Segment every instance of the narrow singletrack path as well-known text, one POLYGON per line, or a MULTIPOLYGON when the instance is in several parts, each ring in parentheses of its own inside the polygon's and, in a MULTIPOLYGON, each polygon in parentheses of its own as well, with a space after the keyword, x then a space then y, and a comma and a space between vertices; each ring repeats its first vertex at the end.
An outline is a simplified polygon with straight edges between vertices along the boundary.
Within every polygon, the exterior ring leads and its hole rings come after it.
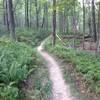
POLYGON ((52 88, 53 98, 52 96, 53 99, 51 100, 76 100, 75 97, 71 96, 71 94, 70 90, 69 85, 66 84, 64 79, 63 78, 62 71, 61 73, 60 67, 57 63, 54 58, 50 56, 47 52, 43 51, 43 46, 44 42, 42 43, 41 44, 37 49, 38 53, 42 56, 47 63, 47 66, 49 70, 50 76, 50 78, 52 82, 52 88))

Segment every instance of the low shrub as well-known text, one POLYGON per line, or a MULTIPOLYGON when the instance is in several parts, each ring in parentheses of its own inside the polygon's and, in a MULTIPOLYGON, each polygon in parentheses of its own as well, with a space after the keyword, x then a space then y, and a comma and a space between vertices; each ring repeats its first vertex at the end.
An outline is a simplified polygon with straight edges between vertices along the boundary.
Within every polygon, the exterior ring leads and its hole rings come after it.
MULTIPOLYGON (((33 45, 35 46, 39 44, 39 42, 40 42, 48 36, 49 36, 50 31, 49 33, 49 31, 45 31, 41 29, 37 30, 30 29, 24 28, 17 28, 16 31, 16 33, 18 37, 22 37, 26 38, 30 40, 34 43, 33 45)), ((25 41, 24 40, 24 42, 25 42, 25 41)))
POLYGON ((2 38, 0 40, 0 97, 4 99, 5 100, 16 100, 18 96, 19 89, 18 88, 18 84, 19 82, 24 80, 25 79, 26 79, 29 74, 29 72, 33 69, 35 70, 37 65, 36 64, 37 60, 36 62, 36 54, 34 53, 33 52, 32 48, 24 43, 14 42, 13 43, 10 39, 2 38))

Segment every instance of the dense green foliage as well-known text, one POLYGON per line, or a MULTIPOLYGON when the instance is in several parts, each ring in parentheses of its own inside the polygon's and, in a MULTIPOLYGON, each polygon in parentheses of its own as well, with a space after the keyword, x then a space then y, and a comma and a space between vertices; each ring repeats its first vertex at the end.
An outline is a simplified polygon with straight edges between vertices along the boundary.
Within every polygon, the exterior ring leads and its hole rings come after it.
POLYGON ((50 40, 46 46, 45 47, 47 51, 48 49, 48 51, 53 53, 62 59, 66 59, 66 61, 68 61, 69 63, 69 61, 75 66, 74 69, 79 73, 81 73, 85 78, 88 85, 89 83, 89 88, 94 91, 98 93, 100 93, 100 57, 99 55, 96 59, 95 54, 90 53, 85 51, 79 51, 71 49, 65 48, 62 44, 61 46, 61 42, 60 44, 58 40, 57 45, 56 43, 55 47, 51 48, 50 42, 50 40))
MULTIPOLYGON (((0 97, 5 98, 5 100, 14 100, 16 99, 18 95, 18 90, 19 92, 17 85, 18 87, 18 83, 28 77, 26 76, 29 74, 30 70, 35 69, 36 66, 34 62, 34 65, 32 63, 33 58, 32 57, 36 56, 35 53, 33 55, 33 51, 31 47, 26 45, 23 43, 13 42, 9 39, 1 38, 0 41, 0 97)), ((35 62, 37 61, 33 61, 35 62)))
POLYGON ((19 89, 19 85, 22 84, 20 83, 27 79, 27 77, 32 73, 30 72, 34 72, 33 79, 33 83, 31 84, 35 84, 33 88, 34 88, 34 94, 33 96, 33 91, 30 91, 32 95, 29 94, 29 96, 31 96, 39 100, 41 99, 46 100, 49 98, 50 98, 51 90, 51 83, 50 83, 47 73, 48 75, 47 69, 44 69, 44 67, 41 68, 40 66, 42 66, 42 62, 38 59, 35 50, 31 47, 34 46, 36 46, 39 41, 42 41, 47 35, 41 36, 41 34, 36 34, 31 32, 33 32, 32 30, 18 29, 17 32, 18 36, 26 38, 25 39, 24 41, 23 38, 20 38, 20 41, 22 42, 15 42, 11 40, 8 36, 4 36, 0 38, 0 98, 7 100, 15 100, 23 98, 23 97, 20 96, 23 94, 20 94, 21 90, 21 86, 19 89), (35 41, 36 39, 35 40, 36 36, 39 40, 35 41), (32 40, 29 42, 27 41, 32 40), (45 76, 46 74, 47 76, 45 76), (31 45, 32 43, 32 46, 31 45), (44 82, 45 81, 47 82, 44 82))
MULTIPOLYGON (((16 33, 18 35, 18 37, 22 37, 23 40, 24 42, 28 42, 27 40, 31 40, 33 44, 31 45, 36 46, 36 45, 49 35, 49 32, 48 31, 45 31, 41 29, 40 30, 36 30, 36 31, 32 29, 27 29, 27 28, 26 29, 24 28, 24 29, 21 29, 21 28, 16 29, 16 33), (25 40, 26 40, 26 41, 25 40)), ((31 43, 30 44, 31 44, 31 43)))

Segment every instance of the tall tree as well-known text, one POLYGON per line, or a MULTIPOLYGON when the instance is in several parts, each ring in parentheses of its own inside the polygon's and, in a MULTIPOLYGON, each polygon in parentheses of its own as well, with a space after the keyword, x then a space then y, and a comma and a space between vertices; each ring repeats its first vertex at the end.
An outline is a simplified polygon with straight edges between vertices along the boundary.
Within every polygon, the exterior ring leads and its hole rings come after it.
POLYGON ((93 33, 94 41, 96 42, 97 41, 97 37, 96 26, 96 25, 95 12, 95 7, 94 0, 92 0, 92 16, 93 28, 93 33))
POLYGON ((3 0, 3 9, 4 9, 3 13, 4 25, 6 25, 6 4, 5 0, 3 0))
POLYGON ((98 14, 98 33, 100 33, 100 2, 97 4, 99 5, 98 14))
POLYGON ((30 20, 29 24, 31 25, 29 25, 31 29, 32 24, 31 20, 32 22, 32 12, 31 14, 32 10, 32 1, 30 0, 30 20))
POLYGON ((42 28, 45 28, 43 29, 48 30, 48 3, 46 2, 45 1, 44 6, 43 16, 42 23, 42 28))
POLYGON ((85 35, 85 0, 83 0, 83 32, 85 35))
POLYGON ((91 8, 90 3, 91 5, 90 0, 87 0, 86 2, 88 5, 88 9, 89 11, 88 16, 88 20, 89 32, 89 36, 90 36, 94 35, 92 33, 92 22, 91 24, 92 20, 91 13, 91 8))
POLYGON ((7 28, 8 32, 9 31, 9 27, 8 18, 7 5, 7 1, 5 0, 3 0, 3 4, 4 14, 3 19, 4 17, 4 24, 7 28))
POLYGON ((25 26, 28 27, 29 27, 29 9, 28 0, 25 0, 25 26))
POLYGON ((7 9, 8 19, 10 31, 11 38, 14 40, 16 40, 15 28, 15 24, 13 10, 13 5, 12 0, 6 0, 7 4, 7 9))
POLYGON ((37 30, 39 27, 39 13, 38 6, 38 2, 39 1, 35 0, 35 4, 36 14, 36 22, 37 30))
POLYGON ((73 4, 73 12, 72 16, 73 20, 73 28, 75 34, 77 31, 77 25, 76 12, 76 0, 75 0, 73 4))
POLYGON ((52 35, 53 39, 52 44, 55 45, 56 41, 56 0, 53 0, 53 31, 52 35))

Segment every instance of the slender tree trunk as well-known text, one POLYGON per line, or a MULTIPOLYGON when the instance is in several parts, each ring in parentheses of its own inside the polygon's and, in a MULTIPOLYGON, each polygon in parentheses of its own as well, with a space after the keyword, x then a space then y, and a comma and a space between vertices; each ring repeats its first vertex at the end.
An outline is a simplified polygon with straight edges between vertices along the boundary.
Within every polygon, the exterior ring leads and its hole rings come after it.
POLYGON ((99 1, 99 5, 98 14, 98 33, 100 33, 100 3, 99 1))
POLYGON ((46 18, 45 13, 46 13, 45 10, 46 12, 45 8, 46 10, 45 5, 44 3, 44 9, 42 22, 42 26, 41 26, 44 30, 45 26, 45 16, 46 18))
POLYGON ((10 31, 11 38, 14 40, 16 40, 15 28, 15 24, 13 10, 13 5, 12 0, 7 0, 7 6, 8 18, 10 31))
POLYGON ((67 14, 67 33, 69 33, 69 16, 67 14))
POLYGON ((28 0, 25 0, 25 26, 29 28, 29 9, 28 0))
POLYGON ((55 45, 56 41, 56 0, 53 0, 53 31, 52 36, 53 34, 53 39, 52 44, 55 45))
POLYGON ((3 8, 4 10, 3 15, 4 25, 6 25, 6 2, 7 1, 3 0, 3 8))
POLYGON ((92 0, 92 15, 93 27, 93 31, 94 41, 96 42, 97 41, 97 37, 96 26, 96 25, 95 12, 95 7, 94 0, 92 0))
POLYGON ((83 1, 83 34, 85 34, 85 4, 84 0, 83 1))
POLYGON ((76 0, 74 2, 73 15, 73 26, 74 34, 73 45, 74 49, 75 47, 75 43, 77 30, 77 26, 75 25, 77 25, 76 20, 76 0))
POLYGON ((5 8, 6 12, 5 10, 6 14, 6 21, 7 29, 10 33, 9 23, 8 18, 7 6, 7 0, 6 3, 6 10, 5 8))
POLYGON ((36 25, 38 30, 39 26, 39 18, 38 13, 39 15, 38 11, 39 13, 38 9, 37 0, 35 0, 35 4, 36 12, 36 25))
POLYGON ((6 25, 8 32, 9 30, 9 26, 8 19, 7 6, 7 1, 3 0, 3 4, 4 12, 4 17, 3 15, 4 19, 4 25, 6 25))
POLYGON ((32 2, 30 0, 30 23, 29 24, 31 25, 29 25, 31 29, 32 23, 31 24, 32 19, 32 12, 31 14, 32 10, 32 2))
POLYGON ((92 20, 91 18, 91 14, 90 5, 89 7, 89 16, 88 21, 89 31, 89 35, 92 36, 92 22, 91 24, 92 20))
POLYGON ((77 28, 76 24, 77 26, 76 21, 76 2, 74 0, 74 4, 73 15, 73 29, 75 34, 77 32, 77 28))
POLYGON ((84 48, 84 42, 85 30, 85 0, 83 0, 83 50, 84 48))
POLYGON ((90 15, 88 19, 89 31, 89 35, 92 36, 92 32, 91 21, 91 17, 90 15))
POLYGON ((46 2, 45 5, 45 27, 48 32, 48 2, 46 2))

